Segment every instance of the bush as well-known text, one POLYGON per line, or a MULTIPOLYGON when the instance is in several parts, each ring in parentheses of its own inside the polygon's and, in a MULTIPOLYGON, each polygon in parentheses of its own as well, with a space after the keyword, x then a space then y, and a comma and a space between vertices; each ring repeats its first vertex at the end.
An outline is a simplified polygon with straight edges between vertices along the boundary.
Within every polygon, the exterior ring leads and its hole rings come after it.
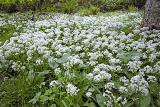
POLYGON ((55 12, 56 10, 56 9, 55 5, 49 4, 51 5, 45 6, 41 9, 41 11, 46 12, 55 12))
POLYGON ((77 7, 78 7, 78 3, 77 0, 66 0, 68 1, 64 1, 62 5, 62 11, 65 13, 74 13, 75 12, 77 7))
POLYGON ((31 3, 36 2, 41 0, 0 0, 0 4, 20 4, 31 3))
POLYGON ((73 13, 77 11, 77 7, 79 6, 86 7, 90 7, 88 6, 92 5, 99 8, 100 10, 104 12, 109 11, 120 9, 127 9, 129 5, 133 5, 139 8, 144 6, 143 5, 145 4, 146 0, 0 0, 0 6, 1 10, 7 11, 7 13, 9 9, 11 12, 19 11, 30 10, 37 10, 42 8, 44 9, 45 7, 46 11, 58 11, 60 10, 65 13, 73 13), (55 7, 56 7, 56 9, 54 8, 53 9, 49 6, 51 5, 55 5, 52 7, 55 7), (5 8, 7 7, 3 5, 6 5, 10 7, 11 8, 7 9, 5 8), (59 5, 57 9, 57 7, 56 4, 60 4, 60 7, 59 5))
POLYGON ((95 15, 100 12, 100 9, 97 7, 92 5, 91 4, 89 8, 84 8, 80 9, 80 15, 82 16, 95 15))
POLYGON ((138 8, 133 5, 129 5, 128 8, 128 9, 130 12, 134 12, 138 10, 138 8))
POLYGON ((93 5, 90 5, 89 9, 90 13, 90 14, 95 15, 100 11, 99 8, 93 5))

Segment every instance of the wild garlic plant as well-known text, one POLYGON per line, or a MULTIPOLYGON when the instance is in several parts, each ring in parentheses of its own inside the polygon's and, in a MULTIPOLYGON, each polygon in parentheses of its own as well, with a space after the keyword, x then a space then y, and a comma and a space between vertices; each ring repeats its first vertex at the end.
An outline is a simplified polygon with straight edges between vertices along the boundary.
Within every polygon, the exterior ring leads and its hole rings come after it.
MULTIPOLYGON (((46 103, 60 107, 68 107, 72 106, 76 107, 85 106, 94 106, 98 105, 102 107, 122 107, 137 104, 141 105, 145 103, 148 106, 153 99, 152 95, 158 95, 160 91, 160 85, 159 81, 160 75, 160 30, 154 30, 151 31, 146 28, 140 28, 139 26, 142 17, 140 13, 118 12, 110 15, 92 16, 86 16, 59 14, 35 15, 35 20, 25 19, 18 19, 18 16, 10 16, 8 22, 21 32, 14 32, 13 36, 0 47, 0 66, 1 72, 7 72, 5 68, 9 68, 16 72, 32 72, 34 76, 40 74, 45 78, 40 85, 42 85, 35 96, 28 102, 35 104, 42 102, 42 103, 46 103), (126 30, 132 28, 129 33, 125 32, 126 30)), ((19 15, 19 17, 24 17, 23 15, 19 15)))

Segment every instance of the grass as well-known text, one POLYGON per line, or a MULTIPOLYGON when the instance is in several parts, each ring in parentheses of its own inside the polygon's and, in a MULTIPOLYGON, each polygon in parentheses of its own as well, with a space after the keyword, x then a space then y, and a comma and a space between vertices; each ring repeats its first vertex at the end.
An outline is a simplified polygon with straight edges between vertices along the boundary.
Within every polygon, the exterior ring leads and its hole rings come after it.
POLYGON ((3 25, 5 26, 0 26, 0 40, 2 43, 2 44, 11 37, 12 37, 15 30, 13 26, 11 25, 3 25))

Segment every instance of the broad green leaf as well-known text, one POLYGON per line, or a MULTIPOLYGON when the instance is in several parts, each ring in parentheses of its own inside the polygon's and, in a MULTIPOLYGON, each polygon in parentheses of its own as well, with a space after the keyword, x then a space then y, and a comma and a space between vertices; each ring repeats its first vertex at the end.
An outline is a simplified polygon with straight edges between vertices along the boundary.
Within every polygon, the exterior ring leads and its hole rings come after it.
POLYGON ((150 107, 151 100, 151 96, 149 95, 144 97, 143 97, 140 102, 140 107, 150 107))
POLYGON ((92 102, 88 104, 88 107, 98 107, 95 105, 96 104, 92 102))
POLYGON ((50 95, 53 91, 50 89, 49 89, 45 91, 44 95, 50 95))
POLYGON ((100 94, 102 94, 100 90, 94 85, 92 83, 93 88, 100 94))
POLYGON ((55 62, 53 63, 49 63, 49 66, 53 69, 57 68, 59 65, 55 62))
POLYGON ((55 98, 55 94, 49 96, 49 100, 54 100, 55 98))
POLYGON ((106 106, 105 103, 106 100, 105 97, 100 94, 97 94, 96 97, 97 103, 98 103, 100 107, 105 107, 106 106))
POLYGON ((48 74, 49 72, 49 70, 46 70, 42 72, 35 72, 38 73, 39 75, 43 75, 41 76, 48 74))
POLYGON ((82 105, 86 107, 87 106, 88 107, 89 106, 89 102, 87 101, 82 105))
POLYGON ((40 96, 40 101, 44 102, 48 100, 49 98, 47 96, 43 95, 40 96))
POLYGON ((57 107, 56 104, 52 104, 51 107, 57 107))
POLYGON ((40 96, 41 96, 41 92, 38 92, 34 98, 29 101, 29 103, 33 103, 34 104, 38 101, 40 96))
POLYGON ((142 54, 140 52, 132 51, 131 52, 119 51, 118 55, 117 55, 122 61, 126 63, 134 57, 137 56, 142 56, 142 54))
POLYGON ((60 63, 64 63, 68 61, 68 57, 71 55, 69 53, 65 53, 61 58, 57 59, 56 63, 57 62, 60 63))
POLYGON ((62 102, 64 106, 64 107, 68 107, 64 100, 62 100, 62 102))

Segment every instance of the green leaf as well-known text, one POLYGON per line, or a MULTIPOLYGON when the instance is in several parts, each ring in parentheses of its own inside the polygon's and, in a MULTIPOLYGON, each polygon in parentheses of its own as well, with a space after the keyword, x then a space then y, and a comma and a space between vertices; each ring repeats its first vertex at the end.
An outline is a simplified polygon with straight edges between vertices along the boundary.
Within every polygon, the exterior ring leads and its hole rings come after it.
POLYGON ((48 100, 49 99, 48 96, 42 95, 40 97, 40 101, 44 102, 48 100))
POLYGON ((56 104, 52 104, 51 107, 57 107, 56 104))
POLYGON ((101 94, 101 92, 96 86, 92 84, 93 88, 100 94, 101 94))
POLYGON ((68 61, 68 57, 71 55, 68 53, 67 53, 63 54, 64 55, 60 58, 56 60, 58 61, 55 61, 59 63, 64 63, 68 61))
POLYGON ((45 91, 44 95, 51 95, 52 91, 53 93, 52 89, 49 89, 45 91))
POLYGON ((96 104, 92 102, 88 104, 88 107, 98 107, 95 105, 96 104))
POLYGON ((38 92, 34 98, 29 101, 29 103, 33 103, 34 104, 38 101, 40 96, 41 96, 41 92, 38 92))
POLYGON ((49 74, 49 70, 46 70, 42 72, 35 72, 39 74, 39 76, 43 76, 47 74, 49 74))
POLYGON ((133 51, 129 52, 121 51, 123 50, 119 51, 118 56, 124 63, 126 63, 134 57, 137 56, 141 56, 143 55, 139 52, 133 51))
POLYGON ((134 103, 132 100, 131 102, 127 102, 124 106, 125 107, 131 107, 135 104, 134 103))
POLYGON ((100 94, 97 94, 96 97, 97 103, 98 103, 100 107, 105 107, 106 106, 105 103, 106 100, 104 96, 100 94))
POLYGON ((143 97, 140 102, 140 107, 150 107, 151 100, 151 96, 149 95, 144 97, 143 97))
POLYGON ((51 68, 54 69, 58 67, 59 65, 58 66, 57 62, 51 62, 53 63, 48 63, 51 68))
POLYGON ((57 107, 56 104, 52 104, 51 107, 57 107))
POLYGON ((62 100, 62 102, 64 106, 64 107, 68 107, 64 100, 62 100))
POLYGON ((82 105, 85 107, 87 106, 88 107, 89 105, 89 100, 87 101, 82 105))
POLYGON ((55 98, 55 94, 54 94, 50 96, 49 95, 49 100, 54 100, 55 98))

